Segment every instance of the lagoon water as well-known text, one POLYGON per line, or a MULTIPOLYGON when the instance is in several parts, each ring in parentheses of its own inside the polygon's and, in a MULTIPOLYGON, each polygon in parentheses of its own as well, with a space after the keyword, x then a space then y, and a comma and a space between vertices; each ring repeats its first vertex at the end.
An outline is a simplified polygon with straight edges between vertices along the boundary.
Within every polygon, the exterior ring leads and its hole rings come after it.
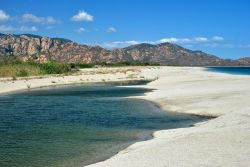
POLYGON ((140 95, 151 90, 136 88, 123 88, 116 85, 108 84, 84 85, 63 86, 51 88, 43 88, 10 95, 0 96, 0 167, 27 167, 82 166, 105 159, 115 154, 134 142, 149 139, 153 131, 164 129, 184 127, 206 119, 196 116, 169 113, 161 111, 153 104, 143 100, 124 97, 136 95, 140 95))

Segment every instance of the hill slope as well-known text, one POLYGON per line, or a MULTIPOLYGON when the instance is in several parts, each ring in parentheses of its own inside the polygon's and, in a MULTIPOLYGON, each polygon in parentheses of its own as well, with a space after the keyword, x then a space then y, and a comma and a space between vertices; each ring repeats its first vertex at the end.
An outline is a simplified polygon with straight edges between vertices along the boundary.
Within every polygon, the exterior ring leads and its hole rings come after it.
POLYGON ((4 34, 0 34, 0 55, 5 56, 10 55, 19 56, 23 58, 24 60, 30 58, 41 62, 45 62, 53 60, 70 63, 94 63, 99 62, 112 63, 126 61, 134 62, 153 63, 158 63, 162 65, 197 66, 216 66, 220 65, 222 66, 229 65, 250 65, 250 61, 238 60, 227 60, 221 59, 213 55, 207 54, 203 52, 199 51, 192 51, 184 48, 175 44, 169 43, 164 43, 156 45, 146 44, 142 44, 134 45, 121 49, 110 50, 103 48, 99 46, 91 46, 79 44, 67 39, 57 38, 42 37, 37 35, 27 34, 18 35, 4 34))

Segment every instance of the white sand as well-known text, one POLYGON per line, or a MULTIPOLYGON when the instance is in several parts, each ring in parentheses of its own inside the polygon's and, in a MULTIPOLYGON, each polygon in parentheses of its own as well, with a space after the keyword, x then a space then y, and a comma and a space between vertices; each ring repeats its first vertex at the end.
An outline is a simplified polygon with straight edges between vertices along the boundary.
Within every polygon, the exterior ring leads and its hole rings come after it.
POLYGON ((60 77, 48 77, 28 80, 8 81, 1 79, 0 84, 0 93, 6 93, 12 91, 27 89, 28 84, 33 88, 37 87, 63 84, 89 82, 117 81, 139 79, 151 79, 158 76, 159 79, 143 87, 157 89, 153 92, 147 93, 146 96, 140 97, 155 102, 161 106, 163 110, 176 112, 218 116, 218 118, 202 123, 196 125, 195 127, 160 131, 154 133, 154 139, 136 143, 107 160, 90 166, 103 167, 150 167, 154 166, 161 167, 178 167, 182 166, 189 167, 203 166, 212 167, 221 166, 225 167, 234 166, 239 166, 246 167, 250 166, 250 76, 231 75, 227 74, 213 73, 205 71, 201 68, 175 67, 163 67, 159 68, 134 68, 129 70, 125 68, 99 69, 90 69, 82 71, 79 75, 60 77))
POLYGON ((149 93, 144 97, 141 97, 158 103, 164 110, 176 112, 218 116, 218 118, 202 123, 196 125, 195 127, 160 131, 154 133, 154 139, 136 143, 107 160, 90 166, 94 167, 178 167, 182 166, 187 167, 231 167, 239 166, 246 167, 250 166, 250 76, 231 75, 227 74, 213 73, 205 71, 201 68, 175 67, 165 67, 158 70, 144 70, 143 73, 146 77, 153 76, 158 76, 160 79, 151 83, 145 87, 157 89, 153 92, 149 93))

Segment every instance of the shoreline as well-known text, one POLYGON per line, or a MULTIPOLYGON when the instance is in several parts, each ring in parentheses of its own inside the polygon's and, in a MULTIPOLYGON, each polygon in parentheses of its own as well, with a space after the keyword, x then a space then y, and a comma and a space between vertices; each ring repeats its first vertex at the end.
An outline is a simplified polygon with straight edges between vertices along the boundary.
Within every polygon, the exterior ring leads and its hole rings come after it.
MULTIPOLYGON (((89 165, 83 165, 85 166, 89 166, 97 164, 97 163, 101 163, 115 156, 121 152, 122 152, 130 148, 131 145, 133 145, 137 143, 149 141, 149 140, 153 140, 155 137, 154 133, 159 132, 157 131, 168 130, 178 129, 180 128, 184 129, 192 127, 196 124, 199 124, 211 120, 209 119, 213 119, 215 117, 206 116, 191 114, 176 113, 172 112, 168 112, 168 113, 176 115, 187 115, 195 117, 198 117, 202 120, 200 120, 196 123, 192 122, 180 125, 176 128, 171 128, 159 130, 150 130, 150 132, 148 132, 142 135, 144 137, 141 137, 135 140, 136 141, 131 141, 125 144, 120 145, 122 146, 117 146, 111 149, 111 150, 115 150, 115 152, 108 154, 110 155, 105 156, 101 156, 101 158, 92 163, 87 164, 89 165)), ((143 99, 139 99, 141 100, 145 101, 144 102, 149 104, 153 109, 154 110, 158 112, 166 112, 159 107, 157 103, 143 99)), ((131 98, 133 98, 132 96, 131 98)))
MULTIPOLYGON (((121 151, 126 149, 131 145, 135 143, 150 140, 154 138, 153 133, 156 131, 154 130, 149 130, 149 131, 139 135, 139 136, 136 140, 125 143, 118 146, 118 145, 112 148, 109 149, 112 151, 109 151, 105 154, 97 158, 99 159, 96 160, 91 162, 92 163, 86 163, 89 165, 95 163, 102 162, 108 159, 117 154, 121 151)), ((63 85, 59 84, 59 85, 48 86, 33 88, 28 89, 30 90, 30 91, 34 90, 38 90, 43 91, 44 89, 49 91, 54 89, 55 88, 61 87, 61 88, 69 86, 70 87, 76 85, 81 85, 81 83, 74 83, 76 84, 71 84, 63 85)), ((152 107, 152 110, 154 110, 154 112, 164 112, 155 102, 142 99, 145 103, 149 104, 150 108, 152 107)), ((193 121, 188 122, 190 123, 184 123, 180 124, 180 126, 174 128, 186 128, 190 127, 195 123, 198 121, 191 122, 193 121)), ((1 94, 0 95, 17 94, 28 91, 27 90, 27 89, 23 90, 20 90, 12 92, 1 94)), ((198 122, 202 121, 202 122, 207 120, 208 118, 195 115, 193 115, 198 117, 193 119, 197 119, 200 118, 202 119, 198 122)), ((131 81, 127 81, 130 87, 131 85, 130 83, 132 82, 132 86, 134 84, 138 85, 137 84, 133 82, 134 80, 131 81)), ((148 82, 150 82, 148 80, 135 80, 137 82, 139 81, 139 84, 141 84, 141 81, 148 82)), ((117 81, 115 82, 108 82, 112 84, 120 83, 121 83, 121 81, 117 81)), ((125 85, 121 84, 121 87, 126 87, 126 82, 125 85)), ((178 115, 180 114, 172 113, 170 114, 178 115)), ((175 129, 172 127, 168 129, 175 129)), ((101 83, 105 84, 107 83, 103 82, 101 83)), ((86 83, 89 84, 93 84, 91 83, 86 83)), ((94 84, 97 83, 96 81, 94 84)), ((161 130, 163 129, 158 129, 161 130)))
MULTIPOLYGON (((195 124, 191 127, 157 131, 153 133, 153 139, 136 143, 121 151, 117 154, 109 159, 95 164, 89 165, 89 167, 122 166, 161 166, 186 166, 190 167, 197 166, 250 166, 250 161, 247 155, 250 155, 250 122, 250 106, 247 99, 250 99, 250 77, 243 75, 234 75, 223 73, 208 72, 204 68, 196 67, 165 67, 150 74, 156 75, 160 78, 142 87, 147 88, 155 89, 155 91, 148 93, 144 96, 136 97, 142 99, 154 102, 159 105, 162 110, 178 113, 192 114, 204 116, 211 116, 217 118, 195 124)), ((142 72, 148 76, 150 71, 146 70, 142 72)))
POLYGON ((124 82, 124 84, 129 83, 146 82, 150 82, 154 80, 155 79, 150 80, 149 78, 148 80, 142 79, 128 79, 130 80, 125 80, 109 81, 104 82, 100 81, 86 82, 77 82, 71 83, 59 84, 61 83, 52 85, 39 86, 31 88, 27 88, 16 90, 12 90, 7 92, 3 92, 3 94, 0 90, 0 96, 8 95, 13 94, 17 94, 22 93, 26 91, 31 91, 33 90, 46 88, 50 89, 63 86, 72 86, 82 84, 114 84, 119 83, 123 84, 124 82))
POLYGON ((82 84, 87 83, 85 84, 100 83, 108 83, 125 82, 148 81, 152 81, 156 78, 145 78, 140 75, 140 70, 144 67, 123 67, 119 68, 113 67, 115 68, 101 68, 83 69, 78 73, 70 75, 49 75, 43 76, 25 77, 15 80, 11 80, 11 78, 0 78, 0 95, 3 95, 23 91, 30 90, 36 88, 40 88, 58 86, 74 84, 82 84), (101 72, 104 70, 106 72, 101 72))
MULTIPOLYGON (((250 76, 233 75, 206 71, 202 68, 198 67, 162 67, 158 68, 142 67, 136 70, 136 78, 143 80, 142 75, 144 78, 158 79, 150 83, 139 87, 154 89, 153 92, 147 93, 143 96, 135 97, 157 104, 162 111, 166 111, 178 113, 217 117, 217 118, 196 124, 191 127, 156 131, 152 134, 153 138, 149 140, 137 142, 127 147, 108 159, 88 166, 236 166, 248 166, 250 163, 248 156, 250 152, 250 134, 250 125, 249 121, 250 111, 250 107, 247 100, 250 96, 250 89, 248 86, 250 82, 250 76), (226 139, 230 139, 229 141, 222 143, 226 139), (184 149, 188 150, 185 152, 181 151, 184 149), (242 157, 237 156, 232 157, 238 154, 242 157)), ((64 85, 50 82, 56 78, 51 79, 45 78, 46 86, 64 85)), ((120 78, 121 74, 111 77, 113 74, 109 75, 109 81, 120 78)), ((106 73, 94 76, 101 81, 99 77, 107 79, 106 73)), ((79 83, 93 83, 92 80, 85 80, 79 83)), ((72 81, 65 84, 78 84, 72 81)), ((1 80, 0 86, 3 84, 1 80)))

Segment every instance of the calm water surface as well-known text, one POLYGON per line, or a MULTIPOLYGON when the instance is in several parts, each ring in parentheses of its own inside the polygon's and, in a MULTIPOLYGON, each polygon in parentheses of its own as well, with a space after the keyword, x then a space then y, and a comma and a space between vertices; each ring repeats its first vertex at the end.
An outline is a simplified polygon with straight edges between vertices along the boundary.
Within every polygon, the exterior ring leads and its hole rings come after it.
POLYGON ((96 84, 98 85, 84 85, 64 86, 52 88, 44 88, 16 94, 0 96, 0 167, 28 167, 81 166, 102 160, 109 157, 134 142, 141 140, 149 139, 153 131, 163 129, 183 127, 206 119, 195 116, 173 114, 159 111, 153 104, 139 99, 123 98, 134 95, 141 95, 151 90, 135 88, 123 88, 112 85, 96 84))
POLYGON ((237 75, 250 75, 250 67, 208 67, 207 69, 208 71, 217 72, 232 74, 237 75))

